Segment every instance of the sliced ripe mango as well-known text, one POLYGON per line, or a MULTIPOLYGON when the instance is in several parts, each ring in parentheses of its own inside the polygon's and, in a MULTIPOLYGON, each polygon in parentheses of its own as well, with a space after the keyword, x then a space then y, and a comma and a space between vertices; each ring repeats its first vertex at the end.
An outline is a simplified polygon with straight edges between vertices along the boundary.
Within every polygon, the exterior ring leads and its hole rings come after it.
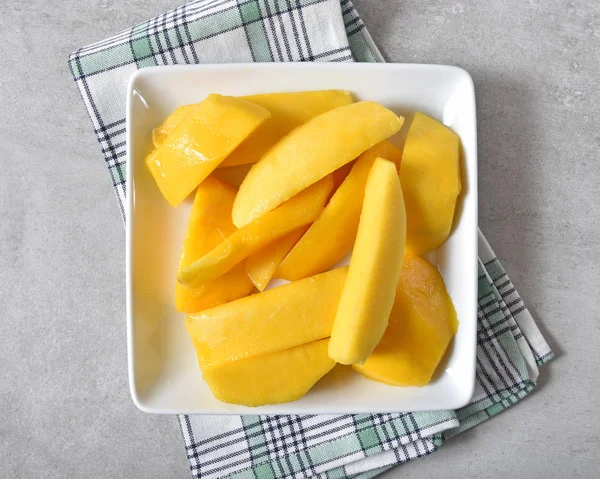
MULTIPOLYGON (((249 101, 265 108, 271 113, 272 117, 260 127, 225 159, 221 166, 232 166, 256 163, 264 153, 280 139, 299 125, 324 112, 337 107, 352 103, 353 99, 349 92, 338 90, 324 90, 320 91, 262 94, 239 97, 244 100, 249 101)), ((196 105, 191 104, 179 107, 167 118, 163 124, 153 130, 153 144, 157 149, 196 105)))
MULTIPOLYGON (((190 215, 182 249, 179 266, 179 271, 185 268, 222 242, 223 237, 231 234, 237 230, 231 220, 231 209, 236 193, 236 189, 225 184, 214 178, 208 178, 198 187, 190 215)), ((220 278, 191 290, 186 289, 177 282, 175 288, 175 305, 177 310, 183 312, 195 312, 234 300, 246 295, 252 290, 253 286, 241 264, 220 278)))
POLYGON ((323 274, 285 285, 187 316, 186 321, 187 330, 198 353, 199 363, 202 370, 242 359, 255 357, 284 350, 303 344, 329 337, 341 292, 346 278, 347 268, 340 268, 323 274))
POLYGON ((231 166, 255 163, 276 143, 295 128, 314 117, 334 108, 352 103, 353 99, 349 92, 338 90, 262 94, 242 97, 242 98, 265 108, 271 113, 271 119, 264 123, 225 159, 222 166, 231 166))
POLYGON ((212 250, 178 273, 178 280, 184 287, 191 288, 215 280, 230 270, 236 265, 268 244, 305 225, 309 224, 318 217, 327 199, 332 187, 332 179, 330 175, 319 181, 258 220, 236 231, 227 237, 212 250))
POLYGON ((184 199, 222 162, 224 158, 254 130, 270 116, 267 110, 257 105, 238 98, 211 94, 202 102, 193 106, 174 130, 159 147, 146 158, 146 163, 164 197, 172 206, 176 206, 184 199))
POLYGON ((429 383, 450 342, 458 327, 455 309, 445 287, 442 277, 436 268, 425 260, 415 256, 406 256, 397 288, 396 297, 389 319, 389 324, 381 340, 364 365, 353 365, 354 369, 366 377, 392 385, 401 386, 423 386, 429 383))
POLYGON ((252 165, 241 165, 223 168, 219 168, 214 171, 212 175, 229 184, 236 187, 236 190, 240 186, 246 176, 252 165))
POLYGON ((460 156, 460 139, 454 132, 439 122, 421 113, 416 113, 407 135, 400 174, 407 212, 407 249, 417 256, 433 250, 442 245, 449 236, 452 226, 457 198, 461 191, 460 156))
POLYGON ((194 103, 189 105, 184 105, 179 107, 170 115, 167 118, 161 125, 153 130, 153 143, 156 149, 158 148, 181 122, 194 108, 194 103))
POLYGON ((333 180, 333 191, 335 192, 341 185, 349 174, 355 162, 347 163, 333 172, 332 174, 333 180))
POLYGON ((269 283, 281 262, 306 231, 306 226, 285 236, 266 246, 248 258, 245 263, 248 276, 254 285, 259 291, 263 291, 269 283))
POLYGON ((401 272, 405 247, 406 219, 401 187, 395 164, 389 161, 378 158, 374 163, 368 177, 356 240, 349 267, 348 277, 339 304, 329 345, 329 354, 331 358, 343 364, 361 364, 365 362, 381 338, 387 326, 389 315, 393 305, 397 285, 401 272))
POLYGON ((241 227, 266 214, 303 189, 356 158, 359 154, 395 133, 402 127, 403 119, 384 107, 374 102, 364 101, 332 109, 310 120, 297 128, 272 147, 250 171, 240 187, 233 209, 233 221, 236 226, 241 227))
POLYGON ((278 404, 297 400, 306 394, 314 385, 318 381, 335 366, 335 362, 329 358, 327 353, 328 339, 323 339, 281 351, 249 359, 244 359, 216 367, 208 368, 204 371, 203 377, 218 400, 228 403, 250 406, 259 406, 271 404, 278 404))
POLYGON ((312 224, 308 230, 284 259, 278 269, 276 276, 292 281, 313 275, 325 271, 337 263, 351 250, 355 240, 364 196, 365 186, 369 172, 376 158, 380 157, 392 161, 399 170, 402 153, 388 141, 384 140, 362 154, 353 166, 351 171, 342 184, 337 190, 317 220, 312 224))

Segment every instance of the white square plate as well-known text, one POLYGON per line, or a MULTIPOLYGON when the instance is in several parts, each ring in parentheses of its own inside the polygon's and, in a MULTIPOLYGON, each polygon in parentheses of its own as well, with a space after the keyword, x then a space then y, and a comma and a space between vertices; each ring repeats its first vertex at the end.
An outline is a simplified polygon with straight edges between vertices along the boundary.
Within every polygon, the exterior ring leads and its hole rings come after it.
POLYGON ((477 282, 477 167, 475 101, 472 78, 464 70, 450 66, 403 64, 272 63, 268 64, 199 65, 148 68, 138 71, 130 81, 127 102, 128 161, 127 248, 127 301, 130 394, 139 409, 154 413, 225 414, 311 414, 397 412, 448 409, 458 408, 466 404, 473 393, 475 369, 477 282), (337 367, 301 399, 287 404, 250 408, 222 403, 216 400, 202 379, 193 347, 184 325, 184 315, 174 310, 174 287, 179 255, 193 195, 177 208, 172 208, 163 198, 144 164, 144 159, 151 149, 151 133, 177 106, 201 101, 211 92, 237 96, 261 93, 316 90, 341 89, 350 91, 359 99, 374 100, 408 118, 403 129, 392 141, 401 146, 413 111, 421 111, 440 120, 461 136, 463 152, 463 190, 457 211, 458 221, 449 240, 428 258, 440 269, 457 311, 460 324, 457 334, 434 380, 423 388, 393 387, 365 379, 347 368, 337 367))

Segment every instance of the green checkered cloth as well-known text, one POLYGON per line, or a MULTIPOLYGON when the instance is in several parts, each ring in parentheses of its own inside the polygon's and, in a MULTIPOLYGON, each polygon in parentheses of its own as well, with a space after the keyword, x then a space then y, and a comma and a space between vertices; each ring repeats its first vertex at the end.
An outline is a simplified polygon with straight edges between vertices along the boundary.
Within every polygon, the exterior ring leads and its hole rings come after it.
MULTIPOLYGON (((319 477, 324 478, 370 478, 391 467, 433 452, 449 438, 496 415, 528 394, 535 386, 540 366, 551 359, 553 355, 530 314, 485 239, 479 234, 479 279, 476 388, 470 404, 458 410, 399 414, 373 414, 322 416, 178 416, 192 475, 199 478, 217 478, 227 476, 250 479, 319 477)), ((90 116, 116 191, 122 215, 126 192, 125 171, 125 103, 127 82, 133 71, 148 66, 193 63, 299 61, 375 62, 383 60, 351 2, 346 0, 197 0, 112 37, 79 50, 71 55, 69 65, 90 116)))

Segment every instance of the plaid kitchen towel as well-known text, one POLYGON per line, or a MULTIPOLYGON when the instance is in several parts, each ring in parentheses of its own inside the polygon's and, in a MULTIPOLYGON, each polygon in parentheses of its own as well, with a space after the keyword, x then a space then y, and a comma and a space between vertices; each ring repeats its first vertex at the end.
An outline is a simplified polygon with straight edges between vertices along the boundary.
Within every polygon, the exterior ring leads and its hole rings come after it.
MULTIPOLYGON (((214 478, 227 476, 258 479, 287 477, 370 478, 395 465, 433 452, 447 439, 497 414, 521 399, 535 387, 539 366, 552 359, 552 353, 508 277, 481 233, 479 243, 478 340, 475 393, 469 405, 458 410, 400 414, 313 416, 178 416, 193 477, 214 478)), ((122 215, 126 192, 125 173, 125 97, 128 79, 136 69, 148 66, 187 63, 274 61, 384 61, 350 0, 196 0, 107 39, 76 51, 70 56, 69 65, 90 116, 110 173, 122 215)))

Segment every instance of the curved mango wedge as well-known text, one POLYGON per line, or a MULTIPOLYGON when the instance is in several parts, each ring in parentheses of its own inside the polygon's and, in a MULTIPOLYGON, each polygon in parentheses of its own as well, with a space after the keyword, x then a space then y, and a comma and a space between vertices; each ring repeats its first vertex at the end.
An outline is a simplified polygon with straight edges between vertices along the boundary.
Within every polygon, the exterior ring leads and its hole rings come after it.
POLYGON ((306 231, 305 227, 291 233, 268 245, 248 258, 245 263, 247 274, 254 285, 259 291, 263 291, 269 283, 273 277, 275 272, 282 261, 306 231))
POLYGON ((268 244, 303 226, 308 224, 315 220, 322 210, 332 188, 333 183, 330 175, 304 190, 268 214, 228 236, 212 250, 179 272, 177 279, 184 287, 191 288, 214 280, 231 270, 236 265, 268 244))
POLYGON ((189 105, 184 105, 179 107, 158 127, 154 129, 152 133, 153 139, 153 143, 156 149, 164 143, 167 138, 188 114, 193 111, 195 104, 191 104, 189 105))
MULTIPOLYGON (((271 119, 264 123, 224 160, 220 167, 224 167, 255 163, 278 141, 293 129, 312 118, 324 112, 354 102, 351 93, 339 90, 319 90, 321 91, 291 92, 253 95, 239 97, 244 100, 249 101, 265 108, 271 113, 271 119)), ((155 148, 159 147, 193 108, 193 104, 179 107, 158 127, 153 130, 153 141, 155 148)))
POLYGON ((325 375, 335 366, 335 362, 329 358, 327 353, 328 339, 323 339, 281 351, 249 359, 245 359, 216 367, 208 368, 204 371, 203 378, 207 383, 216 398, 223 402, 253 407, 271 404, 278 404, 297 400, 303 396, 325 375))
POLYGON ((348 277, 338 307, 329 345, 329 354, 332 359, 343 364, 361 364, 365 362, 383 335, 387 325, 403 263, 406 236, 406 218, 401 186, 395 164, 379 158, 374 162, 368 177, 356 240, 349 267, 348 277))
POLYGON ((407 211, 407 248, 412 254, 421 255, 437 248, 443 244, 449 236, 452 226, 457 198, 461 191, 460 154, 460 139, 454 132, 439 122, 421 113, 416 113, 409 129, 404 149, 402 165, 400 175, 407 211))
POLYGON ((349 174, 351 170, 355 163, 356 162, 351 162, 344 165, 336 170, 332 172, 333 182, 334 185, 333 188, 334 193, 341 185, 349 174))
POLYGON ((338 90, 262 94, 240 97, 267 109, 271 114, 271 118, 264 123, 230 154, 222 163, 222 167, 246 164, 252 164, 258 162, 265 153, 282 138, 294 129, 312 118, 332 109, 352 103, 353 99, 349 92, 338 90))
POLYGON ((346 278, 347 268, 340 268, 323 274, 285 285, 187 316, 186 327, 198 354, 199 363, 203 371, 208 368, 288 349, 303 344, 329 337, 340 296, 346 278))
POLYGON ((385 333, 378 345, 363 365, 353 365, 354 369, 365 377, 391 385, 402 386, 423 386, 429 383, 451 340, 458 328, 456 313, 439 271, 427 261, 415 256, 407 256, 404 261, 403 269, 396 290, 396 297, 385 333))
POLYGON ((222 168, 217 168, 211 175, 229 184, 238 188, 244 180, 252 165, 240 165, 236 166, 222 168))
MULTIPOLYGON (((236 192, 235 188, 229 186, 213 178, 208 178, 198 187, 190 215, 182 249, 179 266, 180 271, 212 249, 222 241, 223 235, 229 235, 237 230, 231 221, 231 209, 236 192)), ((214 281, 190 290, 186 289, 177 282, 175 288, 175 305, 177 310, 183 312, 195 312, 234 300, 247 295, 254 286, 247 276, 245 269, 241 265, 214 281)))
POLYGON ((363 153, 357 160, 349 174, 330 200, 319 217, 310 227, 281 263, 276 273, 276 277, 292 281, 317 274, 327 270, 336 264, 351 250, 355 240, 363 202, 365 186, 369 172, 376 158, 380 157, 394 162, 399 170, 402 152, 386 140, 363 153))
POLYGON ((211 94, 202 102, 193 106, 173 131, 160 146, 146 158, 146 163, 164 197, 172 206, 176 206, 184 199, 222 162, 224 158, 254 130, 270 116, 267 110, 257 105, 238 98, 211 94))
POLYGON ((241 228, 272 210, 305 188, 349 162, 368 149, 397 132, 403 124, 403 119, 384 107, 374 102, 364 101, 333 109, 310 120, 297 128, 272 147, 250 171, 241 185, 233 207, 233 223, 241 228))

